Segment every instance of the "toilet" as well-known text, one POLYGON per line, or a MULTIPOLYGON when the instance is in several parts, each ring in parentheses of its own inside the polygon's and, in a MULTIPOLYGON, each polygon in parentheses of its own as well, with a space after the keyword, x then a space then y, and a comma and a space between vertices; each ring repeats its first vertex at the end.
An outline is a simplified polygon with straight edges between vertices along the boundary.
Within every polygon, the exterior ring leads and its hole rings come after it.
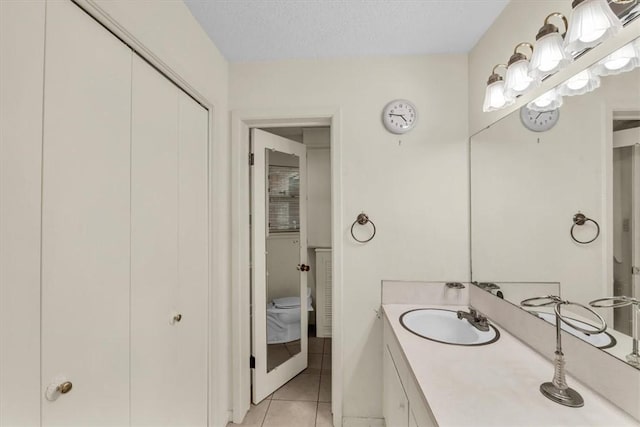
MULTIPOLYGON (((281 298, 276 298, 271 302, 267 304, 267 344, 276 344, 285 343, 297 340, 301 338, 301 310, 300 297, 285 297, 281 298)), ((311 294, 311 290, 307 288, 307 311, 313 311, 311 294)))

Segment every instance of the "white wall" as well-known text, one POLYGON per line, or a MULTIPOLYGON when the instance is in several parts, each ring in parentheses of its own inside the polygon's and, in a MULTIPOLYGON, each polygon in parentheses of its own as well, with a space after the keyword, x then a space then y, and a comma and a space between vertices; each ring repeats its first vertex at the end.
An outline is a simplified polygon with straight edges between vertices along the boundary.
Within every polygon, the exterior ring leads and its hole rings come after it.
MULTIPOLYGON (((0 2, 0 40, 2 107, 0 118, 2 160, 1 217, 0 239, 2 243, 0 289, 0 373, 2 379, 0 391, 0 425, 34 425, 39 423, 40 402, 39 377, 39 246, 41 112, 44 50, 44 1, 4 1, 0 2), (8 379, 22 377, 21 383, 8 379), (9 311, 7 301, 15 309, 9 311)), ((227 99, 228 79, 227 63, 182 2, 117 1, 99 0, 92 2, 80 0, 82 4, 101 9, 109 19, 136 39, 209 101, 215 108, 212 141, 212 189, 214 196, 212 207, 213 260, 212 271, 214 308, 212 312, 219 342, 228 342, 230 325, 229 301, 230 263, 230 184, 227 99)), ((212 420, 214 425, 225 425, 229 408, 230 378, 226 376, 216 379, 212 405, 218 419, 212 420)), ((219 352, 216 371, 228 372, 230 352, 219 352)))
MULTIPOLYGON (((613 291, 613 273, 609 270, 613 254, 608 243, 613 223, 609 182, 612 178, 611 121, 611 109, 640 109, 640 69, 623 75, 603 78, 601 87, 590 94, 565 98, 558 124, 548 132, 536 133, 525 130, 516 111, 471 139, 472 257, 473 279, 481 281, 560 282, 563 297, 584 304, 593 299, 611 295, 613 291), (579 211, 598 221, 602 231, 600 237, 590 245, 580 245, 572 241, 569 234, 573 215, 579 211)), ((595 235, 595 228, 591 224, 576 229, 578 239, 588 240, 595 235)), ((611 317, 611 310, 601 313, 611 317)))
POLYGON ((368 59, 318 61, 288 61, 230 64, 230 106, 231 110, 321 107, 341 107, 341 120, 343 204, 344 284, 342 292, 344 304, 343 345, 344 417, 381 417, 382 381, 382 325, 374 312, 380 307, 381 279, 468 281, 468 188, 466 141, 468 136, 467 122, 467 55, 438 55, 368 59), (418 127, 401 138, 386 132, 381 123, 381 110, 388 101, 401 97, 411 99, 419 109, 418 127), (351 239, 348 228, 361 211, 365 211, 378 226, 377 238, 365 245, 357 244, 351 239))

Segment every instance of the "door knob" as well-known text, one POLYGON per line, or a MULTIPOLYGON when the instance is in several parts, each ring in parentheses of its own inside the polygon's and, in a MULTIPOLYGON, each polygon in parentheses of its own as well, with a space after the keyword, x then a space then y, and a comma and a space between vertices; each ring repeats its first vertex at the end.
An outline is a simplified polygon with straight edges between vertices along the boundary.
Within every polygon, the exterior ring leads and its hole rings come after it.
POLYGON ((303 272, 310 271, 310 267, 308 265, 302 264, 298 264, 297 269, 298 270, 303 272))
POLYGON ((64 380, 58 380, 62 382, 60 382, 49 385, 45 391, 45 395, 46 399, 50 401, 54 401, 58 399, 62 394, 66 394, 72 390, 73 386, 72 382, 64 380))

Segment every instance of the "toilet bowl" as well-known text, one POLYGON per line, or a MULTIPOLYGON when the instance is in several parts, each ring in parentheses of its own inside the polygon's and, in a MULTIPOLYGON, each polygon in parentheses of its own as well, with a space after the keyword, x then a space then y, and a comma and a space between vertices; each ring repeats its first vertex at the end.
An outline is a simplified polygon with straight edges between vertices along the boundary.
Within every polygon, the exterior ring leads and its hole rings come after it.
MULTIPOLYGON (((300 297, 284 297, 282 298, 276 298, 271 302, 267 304, 267 344, 273 344, 285 343, 297 340, 301 338, 301 314, 300 297)), ((311 293, 308 288, 307 297, 307 311, 313 311, 311 293)))

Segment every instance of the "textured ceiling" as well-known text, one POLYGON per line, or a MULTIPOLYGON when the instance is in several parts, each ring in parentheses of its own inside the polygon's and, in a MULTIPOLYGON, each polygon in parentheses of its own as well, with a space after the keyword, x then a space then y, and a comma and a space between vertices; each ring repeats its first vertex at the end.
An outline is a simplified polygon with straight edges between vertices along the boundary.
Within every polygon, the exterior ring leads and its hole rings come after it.
POLYGON ((184 0, 192 13, 227 59, 232 62, 291 59, 351 57, 379 55, 396 55, 468 52, 476 43, 507 4, 509 0, 184 0))

